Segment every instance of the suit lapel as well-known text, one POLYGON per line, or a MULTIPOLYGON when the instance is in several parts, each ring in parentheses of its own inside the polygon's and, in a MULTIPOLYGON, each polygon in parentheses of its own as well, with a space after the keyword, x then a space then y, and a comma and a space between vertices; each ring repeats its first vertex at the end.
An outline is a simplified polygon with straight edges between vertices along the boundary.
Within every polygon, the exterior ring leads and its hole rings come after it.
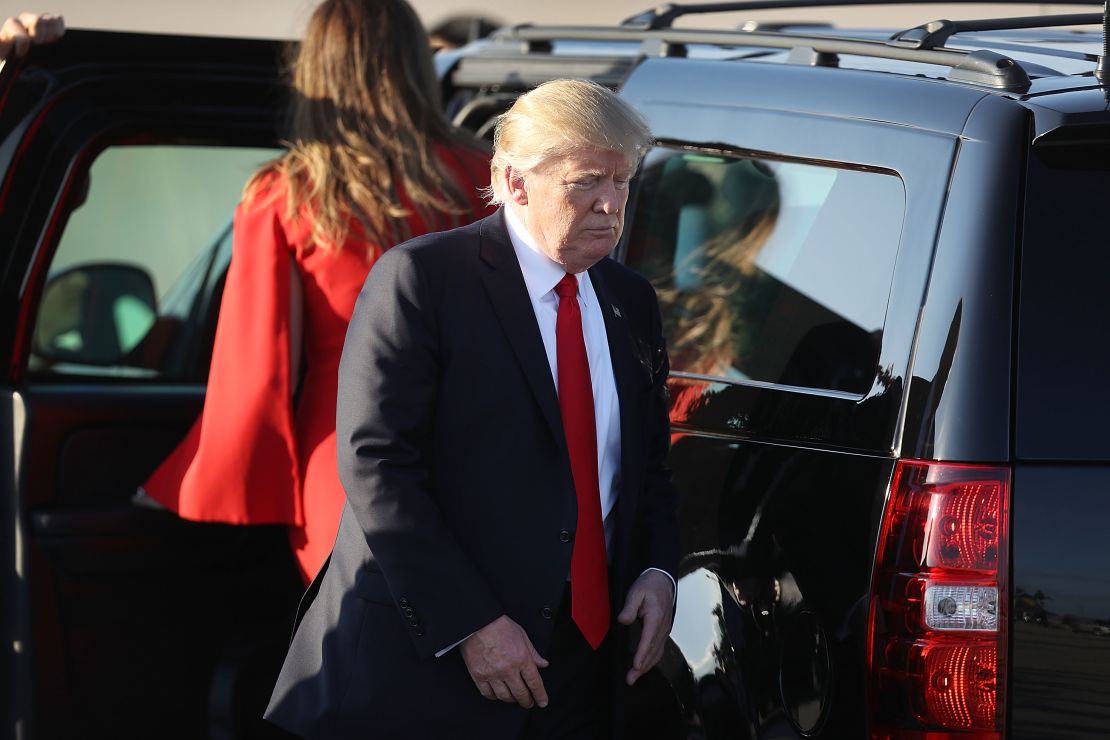
POLYGON ((628 532, 629 518, 636 508, 635 501, 638 485, 638 468, 642 454, 640 429, 636 423, 637 413, 637 372, 640 372, 626 312, 613 292, 608 289, 600 263, 589 270, 589 275, 603 315, 619 404, 621 444, 621 485, 618 504, 618 532, 628 532))
POLYGON ((479 255, 488 268, 482 275, 483 284, 500 323, 508 338, 510 345, 554 437, 560 446, 566 446, 555 387, 533 308, 526 289, 522 273, 505 226, 503 213, 499 211, 481 222, 479 255))

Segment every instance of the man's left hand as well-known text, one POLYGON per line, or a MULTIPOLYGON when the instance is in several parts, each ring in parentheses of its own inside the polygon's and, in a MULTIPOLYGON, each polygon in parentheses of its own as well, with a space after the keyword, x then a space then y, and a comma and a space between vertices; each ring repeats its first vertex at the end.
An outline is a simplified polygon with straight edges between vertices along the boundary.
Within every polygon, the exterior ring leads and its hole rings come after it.
POLYGON ((65 29, 64 19, 59 15, 24 12, 14 17, 7 18, 0 27, 0 61, 6 59, 10 54, 17 58, 25 56, 31 46, 55 41, 63 36, 65 29))
POLYGON ((630 686, 658 663, 662 656, 665 643, 671 630, 674 587, 670 578, 658 570, 648 570, 635 581, 629 591, 624 607, 618 616, 618 621, 627 626, 639 619, 642 624, 641 636, 634 655, 631 669, 625 678, 630 686))

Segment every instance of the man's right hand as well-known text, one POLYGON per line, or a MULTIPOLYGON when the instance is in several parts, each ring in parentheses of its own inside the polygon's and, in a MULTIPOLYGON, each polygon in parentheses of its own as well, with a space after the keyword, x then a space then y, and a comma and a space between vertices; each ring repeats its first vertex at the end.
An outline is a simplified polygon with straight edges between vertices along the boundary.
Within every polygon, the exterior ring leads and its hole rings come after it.
POLYGON ((508 617, 503 615, 470 636, 460 646, 461 655, 478 690, 487 699, 496 699, 529 708, 536 706, 547 707, 548 698, 538 669, 547 667, 548 663, 536 651, 523 628, 508 617))

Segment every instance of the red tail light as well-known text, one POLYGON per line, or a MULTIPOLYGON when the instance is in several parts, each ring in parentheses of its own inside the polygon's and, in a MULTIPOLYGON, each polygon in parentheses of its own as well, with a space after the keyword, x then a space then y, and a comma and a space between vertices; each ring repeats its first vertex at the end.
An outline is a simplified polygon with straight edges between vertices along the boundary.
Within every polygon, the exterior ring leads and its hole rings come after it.
POLYGON ((994 740, 1002 737, 1005 712, 1007 567, 1010 472, 1007 468, 900 460, 896 466, 881 528, 872 587, 869 623, 870 721, 873 740, 928 740, 965 739, 994 740))

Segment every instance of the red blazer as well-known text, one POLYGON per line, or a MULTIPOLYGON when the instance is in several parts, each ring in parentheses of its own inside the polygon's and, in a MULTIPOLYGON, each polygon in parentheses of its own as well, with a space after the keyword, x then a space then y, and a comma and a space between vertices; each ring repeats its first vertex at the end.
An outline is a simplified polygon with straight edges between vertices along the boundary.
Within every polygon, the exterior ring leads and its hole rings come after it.
MULTIPOLYGON (((185 519, 236 524, 290 524, 291 541, 306 582, 316 573, 331 547, 345 496, 336 471, 335 422, 338 365, 344 338, 359 291, 383 246, 369 242, 354 218, 347 242, 338 250, 322 250, 311 241, 311 212, 292 220, 286 217, 287 183, 274 176, 248 203, 240 204, 235 213, 233 252, 221 306, 203 412, 182 442, 144 484, 149 495, 185 519), (303 354, 306 366, 297 407, 293 408, 294 375, 289 351, 291 326, 290 285, 294 277, 301 283, 303 298, 303 354)), ((476 191, 489 182, 488 156, 475 151, 441 146, 436 151, 470 196, 474 217, 489 213, 476 191)), ((414 236, 430 231, 415 215, 408 222, 414 236)))

